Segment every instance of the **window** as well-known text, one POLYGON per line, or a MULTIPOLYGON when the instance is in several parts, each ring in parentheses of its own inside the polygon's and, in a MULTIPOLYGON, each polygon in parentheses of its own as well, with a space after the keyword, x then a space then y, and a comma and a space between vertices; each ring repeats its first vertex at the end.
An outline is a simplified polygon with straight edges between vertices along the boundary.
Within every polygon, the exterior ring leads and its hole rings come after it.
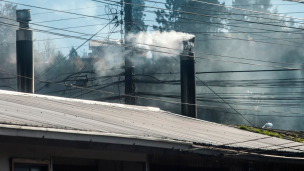
POLYGON ((249 162, 249 171, 254 171, 254 169, 253 162, 249 162))
POLYGON ((31 159, 19 159, 16 158, 12 159, 12 171, 49 171, 50 165, 50 164, 48 160, 41 160, 35 159, 37 160, 31 159))

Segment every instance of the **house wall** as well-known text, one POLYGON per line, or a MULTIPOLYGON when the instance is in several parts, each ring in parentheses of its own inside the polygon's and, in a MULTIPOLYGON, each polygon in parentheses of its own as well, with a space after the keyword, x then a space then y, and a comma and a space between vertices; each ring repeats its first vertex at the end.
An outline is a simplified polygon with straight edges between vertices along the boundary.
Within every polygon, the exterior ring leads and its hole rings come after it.
POLYGON ((143 163, 146 163, 147 155, 143 153, 134 153, 124 152, 108 151, 96 150, 80 149, 61 147, 44 146, 36 145, 23 144, 22 142, 18 143, 5 143, 1 142, 0 145, 0 165, 1 171, 10 171, 10 159, 15 158, 36 159, 53 160, 53 164, 61 164, 65 165, 69 164, 80 165, 83 163, 83 165, 92 165, 92 161, 96 162, 99 171, 111 171, 112 168, 117 167, 122 167, 121 164, 123 164, 125 168, 134 168, 131 170, 138 171, 143 171, 143 163), (112 167, 103 167, 107 165, 112 167), (115 164, 114 166, 113 161, 115 164))
POLYGON ((209 155, 195 154, 197 153, 182 152, 178 150, 130 145, 123 145, 75 141, 50 140, 42 138, 28 138, 4 136, 0 136, 0 171, 10 171, 10 159, 14 158, 51 160, 53 164, 53 171, 81 171, 85 170, 90 171, 116 171, 120 170, 129 171, 160 171, 164 170, 168 171, 172 170, 176 171, 189 170, 195 171, 196 170, 202 171, 206 170, 211 171, 241 171, 245 170, 252 171, 283 171, 287 170, 300 171, 304 170, 304 163, 299 162, 295 163, 290 162, 286 162, 286 159, 279 159, 282 161, 272 161, 268 158, 249 159, 243 158, 235 158, 227 157, 214 153, 209 155))
POLYGON ((150 167, 150 171, 157 171, 162 170, 171 171, 181 171, 185 170, 198 171, 290 171, 288 170, 297 171, 304 171, 304 162, 293 163, 291 162, 286 162, 286 160, 276 161, 272 161, 268 158, 269 159, 261 158, 263 157, 253 160, 249 160, 245 158, 230 158, 217 155, 208 156, 204 155, 201 155, 193 153, 182 153, 178 155, 158 155, 152 154, 148 155, 148 159, 150 167))

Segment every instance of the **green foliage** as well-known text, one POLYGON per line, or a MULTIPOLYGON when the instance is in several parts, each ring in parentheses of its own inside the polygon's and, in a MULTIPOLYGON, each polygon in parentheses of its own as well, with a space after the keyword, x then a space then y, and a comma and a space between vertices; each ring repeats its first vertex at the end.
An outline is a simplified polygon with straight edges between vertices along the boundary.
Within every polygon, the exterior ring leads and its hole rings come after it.
POLYGON ((247 126, 243 125, 242 125, 239 127, 240 129, 249 130, 249 128, 247 126))
POLYGON ((144 21, 146 14, 144 14, 145 7, 143 7, 145 4, 146 3, 142 0, 133 0, 132 3, 135 4, 141 5, 142 6, 138 6, 134 5, 133 7, 133 11, 132 16, 135 24, 133 26, 133 32, 145 31, 147 30, 147 26, 145 26, 145 22, 144 21))
POLYGON ((72 59, 76 59, 74 58, 78 57, 78 54, 75 48, 73 46, 70 51, 70 56, 68 56, 72 59))
MULTIPOLYGON (((226 12, 226 9, 218 6, 208 6, 208 10, 204 11, 203 9, 206 9, 206 5, 202 3, 195 2, 186 0, 166 0, 166 6, 165 4, 166 9, 169 9, 173 11, 159 10, 155 11, 156 16, 156 20, 161 27, 167 29, 173 29, 176 31, 181 31, 183 32, 188 31, 199 32, 214 31, 216 32, 220 30, 222 26, 219 24, 219 27, 215 27, 209 24, 213 22, 217 23, 221 23, 222 19, 216 18, 206 17, 202 15, 194 15, 189 13, 211 14, 214 16, 220 15, 221 17, 225 17, 222 12, 226 12)), ((209 3, 219 4, 219 0, 203 0, 209 3)), ((196 37, 203 37, 202 34, 195 34, 196 37)), ((160 29, 160 31, 165 31, 163 30, 160 29)), ((155 27, 154 29, 159 29, 155 27)))
POLYGON ((255 128, 249 128, 246 126, 242 125, 238 128, 245 130, 257 133, 266 135, 275 137, 282 138, 282 136, 280 134, 273 132, 262 130, 255 128))
POLYGON ((297 134, 293 134, 293 136, 289 135, 280 134, 282 135, 279 134, 279 133, 267 131, 266 130, 262 130, 255 128, 250 128, 244 125, 240 125, 242 126, 239 126, 239 128, 245 130, 257 133, 266 135, 280 138, 285 137, 292 139, 292 140, 297 142, 304 143, 304 139, 298 138, 294 139, 295 137, 299 137, 298 136, 297 134))
POLYGON ((304 139, 298 138, 294 140, 294 141, 302 143, 304 143, 304 139))

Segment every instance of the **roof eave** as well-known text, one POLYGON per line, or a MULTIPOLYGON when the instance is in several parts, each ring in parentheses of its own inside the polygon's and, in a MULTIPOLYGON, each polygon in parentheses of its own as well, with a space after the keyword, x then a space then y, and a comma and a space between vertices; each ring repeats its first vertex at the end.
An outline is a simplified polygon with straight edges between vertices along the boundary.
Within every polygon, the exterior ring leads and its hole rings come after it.
POLYGON ((91 142, 106 143, 128 145, 134 145, 152 147, 171 149, 179 149, 183 150, 188 149, 192 146, 192 143, 188 142, 179 141, 159 138, 139 136, 118 134, 114 133, 110 133, 96 132, 75 130, 71 130, 50 128, 35 127, 14 125, 10 125, 0 124, 0 135, 5 136, 21 137, 36 138, 53 139, 57 140, 78 141, 91 142))

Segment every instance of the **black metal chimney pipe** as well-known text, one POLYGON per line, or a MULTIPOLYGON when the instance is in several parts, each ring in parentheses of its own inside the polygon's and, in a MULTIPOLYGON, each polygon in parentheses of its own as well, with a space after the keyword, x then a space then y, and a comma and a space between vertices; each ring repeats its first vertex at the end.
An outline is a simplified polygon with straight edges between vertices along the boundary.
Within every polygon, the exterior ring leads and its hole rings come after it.
POLYGON ((17 10, 16 12, 17 16, 17 20, 20 24, 19 30, 16 31, 16 49, 17 55, 16 53, 17 61, 16 59, 17 67, 17 90, 20 92, 30 93, 34 93, 34 62, 33 41, 33 30, 30 30, 29 25, 29 21, 31 21, 31 10, 23 9, 25 10, 17 10))
POLYGON ((182 54, 180 56, 180 67, 181 87, 181 100, 182 104, 181 107, 182 115, 190 117, 197 118, 196 94, 196 90, 195 71, 195 55, 192 51, 195 41, 195 37, 187 41, 183 41, 184 50, 182 54))
MULTIPOLYGON (((134 105, 136 104, 135 95, 135 86, 134 81, 135 77, 134 70, 134 59, 133 48, 130 47, 126 47, 125 49, 127 53, 125 57, 125 104, 134 105)), ((132 4, 132 0, 124 0, 125 4, 125 30, 125 42, 127 46, 131 46, 131 42, 127 39, 128 34, 131 34, 133 30, 133 24, 132 11, 133 13, 132 4)))

